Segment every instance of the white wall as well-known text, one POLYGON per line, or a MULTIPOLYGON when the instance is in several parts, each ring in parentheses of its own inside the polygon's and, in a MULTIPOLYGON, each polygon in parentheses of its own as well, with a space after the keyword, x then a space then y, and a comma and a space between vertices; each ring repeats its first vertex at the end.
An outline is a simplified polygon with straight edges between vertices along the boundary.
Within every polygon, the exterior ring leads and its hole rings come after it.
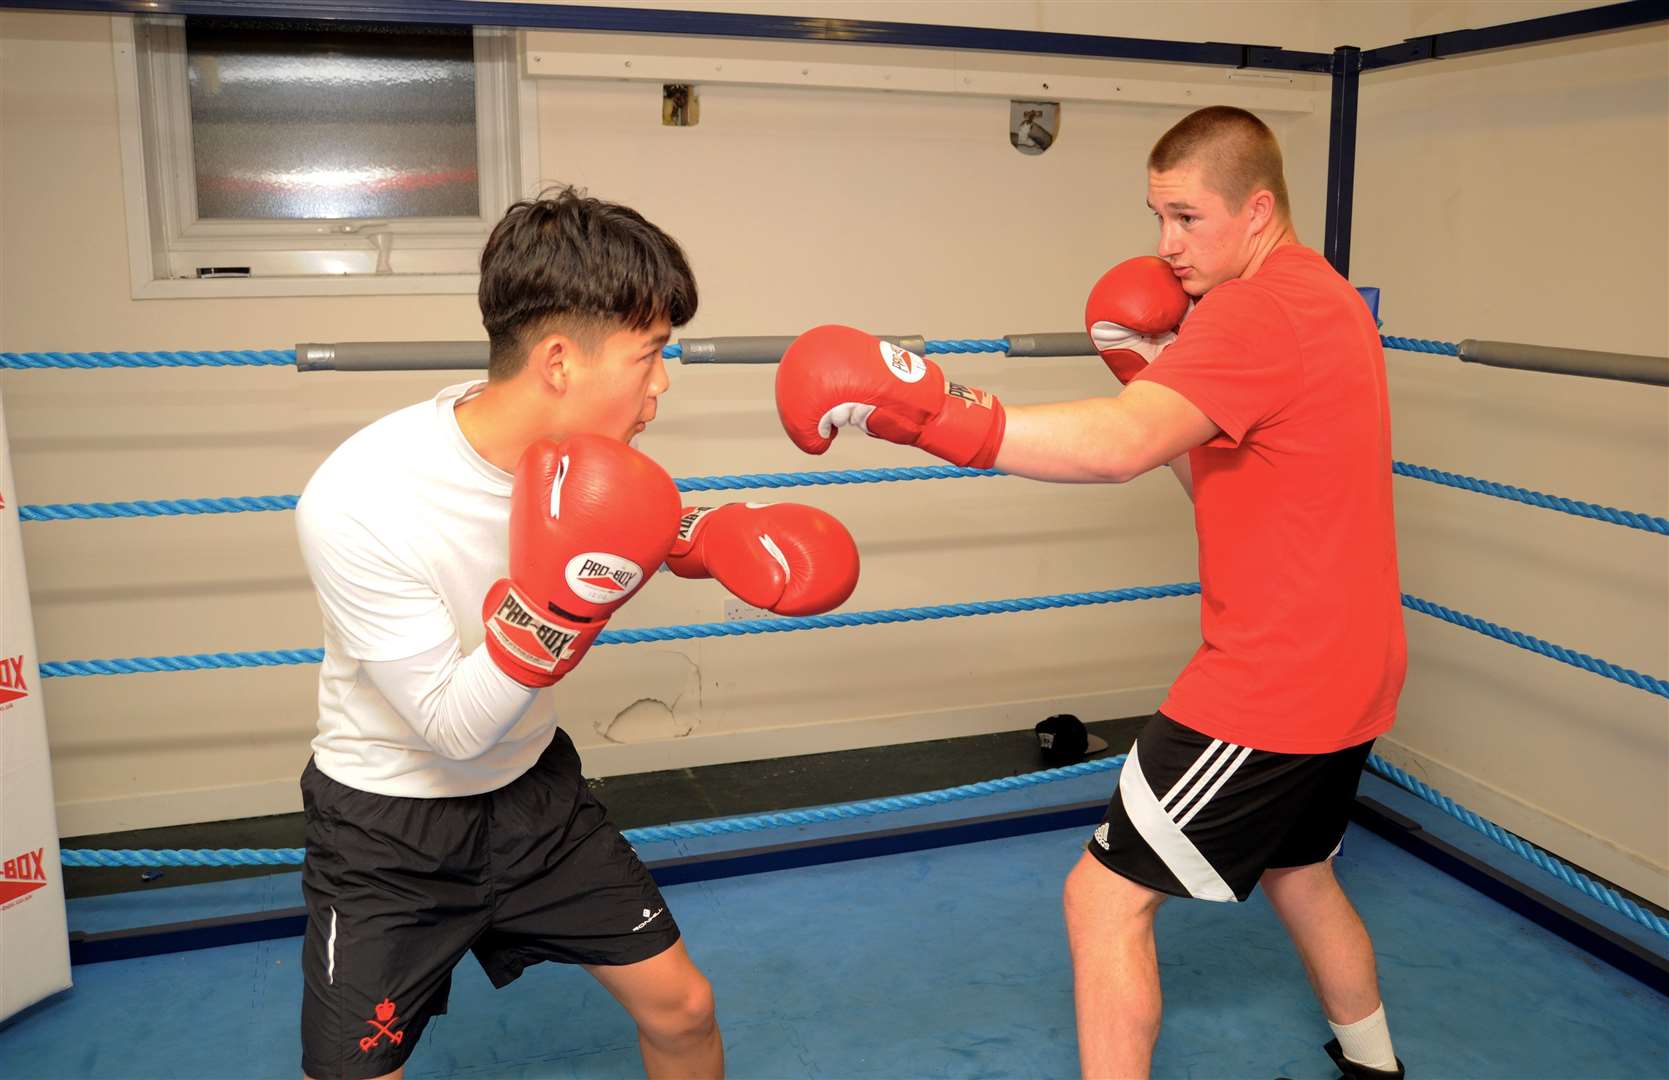
MULTIPOLYGON (((1669 351, 1663 298, 1669 295, 1668 33, 1656 28, 1367 75, 1362 87, 1353 278, 1386 287, 1386 332, 1456 341, 1469 337, 1664 355, 1669 351)), ((1422 616, 1410 615, 1411 669, 1399 723, 1385 754, 1501 823, 1663 903, 1669 848, 1669 709, 1664 700, 1422 616)), ((1404 480, 1397 481, 1404 590, 1659 678, 1669 669, 1669 562, 1662 537, 1404 480)), ((1403 460, 1662 517, 1669 506, 1669 399, 1661 388, 1494 370, 1406 354, 1390 354, 1397 457, 1403 460)), ((1574 5, 1475 4, 1453 12, 1422 10, 1400 35, 1542 15, 1574 5)))
MULTIPOLYGON (((703 87, 699 127, 663 129, 654 84, 540 80, 542 172, 636 206, 688 246, 703 290, 702 313, 687 334, 788 333, 823 320, 951 337, 1072 328, 1088 285, 1106 265, 1152 246, 1142 198, 1142 156, 1182 107, 1067 104, 1061 140, 1043 157, 1021 157, 1006 144, 1006 101, 721 86, 703 87)), ((1386 288, 1387 331, 1432 337, 1488 336, 1664 352, 1664 49, 1660 30, 1368 76, 1364 81, 1353 278, 1386 288)), ((1063 706, 1092 717, 1150 709, 1195 642, 1193 602, 1161 601, 1100 609, 598 651, 562 688, 565 720, 595 774, 1025 726, 1063 706)), ((10 12, 0 16, 0 347, 11 349, 284 347, 298 340, 479 338, 471 297, 170 301, 129 300, 108 19, 10 12)), ((1410 614, 1415 667, 1390 752, 1520 829, 1643 891, 1662 894, 1664 794, 1665 715, 1657 700, 1410 614)), ((370 418, 431 393, 450 378, 231 371, 6 373, 3 380, 22 502, 295 492, 330 448, 370 418)), ((808 489, 789 494, 841 514, 864 545, 864 580, 849 607, 863 609, 1192 579, 1190 514, 1166 476, 1113 490, 1058 488, 1006 480, 808 489)), ((311 721, 314 669, 55 680, 46 687, 64 832, 292 810, 311 721)), ((42 654, 53 659, 316 645, 317 617, 285 513, 30 526, 25 534, 42 654)), ((1667 669, 1662 539, 1398 481, 1406 589, 1653 673, 1667 669)), ((1667 504, 1663 391, 1487 371, 1392 353, 1399 458, 1662 515, 1667 504)), ((1265 42, 1314 51, 1569 9, 1573 4, 956 4, 851 4, 839 14, 1078 32, 1265 42)), ((675 367, 672 395, 644 445, 677 475, 923 463, 900 449, 844 437, 825 459, 800 457, 781 436, 770 405, 770 369, 675 367)), ((967 379, 1021 402, 1105 392, 1098 362, 947 359, 967 379)), ((1301 234, 1319 247, 1326 146, 1325 86, 1314 115, 1270 115, 1286 151, 1301 234)), ((661 579, 616 620, 625 627, 717 619, 722 599, 711 585, 661 579)), ((1121 64, 1116 69, 1221 88, 1221 73, 1121 64)), ((1088 63, 996 55, 983 63, 1078 72, 1088 63)), ((809 14, 816 5, 763 3, 725 9, 809 14)))
MULTIPOLYGON (((832 319, 946 337, 1072 328, 1088 286, 1105 267, 1150 242, 1142 201, 1142 151, 1185 110, 1173 107, 1069 106, 1068 133, 1047 156, 1027 159, 1007 145, 1007 101, 716 87, 704 92, 700 127, 662 129, 655 85, 549 81, 539 87, 545 179, 579 181, 598 194, 634 204, 687 244, 704 294, 693 334, 789 332, 832 319)), ((1149 710, 1193 645, 1195 605, 1186 600, 1067 612, 601 651, 561 687, 565 721, 597 774, 1026 726, 1065 707, 1093 717, 1149 710)), ((479 338, 471 297, 133 301, 127 291, 110 20, 88 16, 4 14, 4 245, 8 349, 283 347, 298 340, 479 338)), ((41 502, 295 492, 331 447, 373 417, 431 393, 451 376, 302 375, 283 370, 9 373, 4 380, 22 501, 41 502)), ((1115 491, 983 481, 810 490, 789 495, 835 510, 864 542, 864 579, 850 607, 864 609, 1193 579, 1188 507, 1166 476, 1115 491)), ((47 688, 64 833, 290 810, 312 720, 314 669, 303 668, 54 680, 47 688)), ((50 659, 316 646, 318 618, 285 514, 31 525, 26 534, 42 653, 50 659)), ((677 475, 922 463, 908 452, 847 438, 821 461, 794 452, 773 417, 770 369, 677 368, 665 411, 644 445, 677 475)), ((1110 389, 1097 361, 949 360, 968 379, 1021 401, 1084 395, 1110 389)), ((617 627, 714 620, 722 615, 721 593, 711 585, 663 579, 616 620, 617 627)))
MULTIPOLYGON (((1346 41, 1329 37, 1336 29, 1327 17, 1325 0, 1189 0, 1173 3, 1079 2, 1075 0, 960 0, 953 4, 932 0, 576 0, 580 5, 593 6, 711 11, 745 14, 950 25, 1047 32, 1154 38, 1188 42, 1212 41, 1275 45, 1294 50, 1326 51, 1346 41)), ((1382 6, 1400 10, 1406 4, 1367 0, 1357 5, 1365 10, 1382 6)), ((564 3, 568 0, 534 0, 541 3, 564 3)))

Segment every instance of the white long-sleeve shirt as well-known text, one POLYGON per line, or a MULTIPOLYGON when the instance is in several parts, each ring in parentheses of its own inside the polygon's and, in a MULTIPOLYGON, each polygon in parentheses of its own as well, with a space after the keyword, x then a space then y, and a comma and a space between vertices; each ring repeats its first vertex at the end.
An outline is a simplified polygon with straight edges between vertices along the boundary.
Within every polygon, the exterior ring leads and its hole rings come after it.
POLYGON ((317 470, 302 494, 296 514, 301 547, 324 617, 324 660, 320 669, 318 731, 312 745, 318 769, 339 782, 361 790, 396 796, 437 797, 477 794, 504 786, 529 769, 554 736, 556 718, 550 695, 528 689, 501 673, 485 651, 480 606, 491 584, 508 573, 507 533, 512 476, 479 457, 458 428, 453 408, 483 385, 478 382, 450 386, 432 400, 391 413, 348 438, 317 470))

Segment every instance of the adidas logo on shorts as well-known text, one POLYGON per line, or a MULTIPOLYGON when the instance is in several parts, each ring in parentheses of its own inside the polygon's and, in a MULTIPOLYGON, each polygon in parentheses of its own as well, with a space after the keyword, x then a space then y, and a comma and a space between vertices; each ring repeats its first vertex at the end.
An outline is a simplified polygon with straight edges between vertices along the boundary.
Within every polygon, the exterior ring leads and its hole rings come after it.
POLYGON ((1096 830, 1094 834, 1094 840, 1105 850, 1110 850, 1109 834, 1110 836, 1109 823, 1103 822, 1096 830))

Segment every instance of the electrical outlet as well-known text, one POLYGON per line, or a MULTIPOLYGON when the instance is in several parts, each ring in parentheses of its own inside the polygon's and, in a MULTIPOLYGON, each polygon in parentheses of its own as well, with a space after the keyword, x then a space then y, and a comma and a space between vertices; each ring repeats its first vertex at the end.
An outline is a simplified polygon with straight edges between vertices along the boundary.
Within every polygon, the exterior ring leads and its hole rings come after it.
POLYGON ((750 605, 735 597, 727 597, 724 602, 723 615, 723 621, 728 622, 757 619, 776 618, 770 611, 750 605))

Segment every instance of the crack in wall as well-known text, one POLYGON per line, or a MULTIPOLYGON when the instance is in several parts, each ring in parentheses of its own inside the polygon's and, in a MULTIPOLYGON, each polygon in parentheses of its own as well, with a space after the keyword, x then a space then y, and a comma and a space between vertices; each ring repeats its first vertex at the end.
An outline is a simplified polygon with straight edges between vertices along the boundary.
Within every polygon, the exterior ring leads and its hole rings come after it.
POLYGON ((637 682, 640 696, 609 718, 597 720, 593 728, 603 739, 616 744, 642 743, 687 737, 700 726, 701 680, 699 666, 682 652, 663 652, 644 654, 637 682))

